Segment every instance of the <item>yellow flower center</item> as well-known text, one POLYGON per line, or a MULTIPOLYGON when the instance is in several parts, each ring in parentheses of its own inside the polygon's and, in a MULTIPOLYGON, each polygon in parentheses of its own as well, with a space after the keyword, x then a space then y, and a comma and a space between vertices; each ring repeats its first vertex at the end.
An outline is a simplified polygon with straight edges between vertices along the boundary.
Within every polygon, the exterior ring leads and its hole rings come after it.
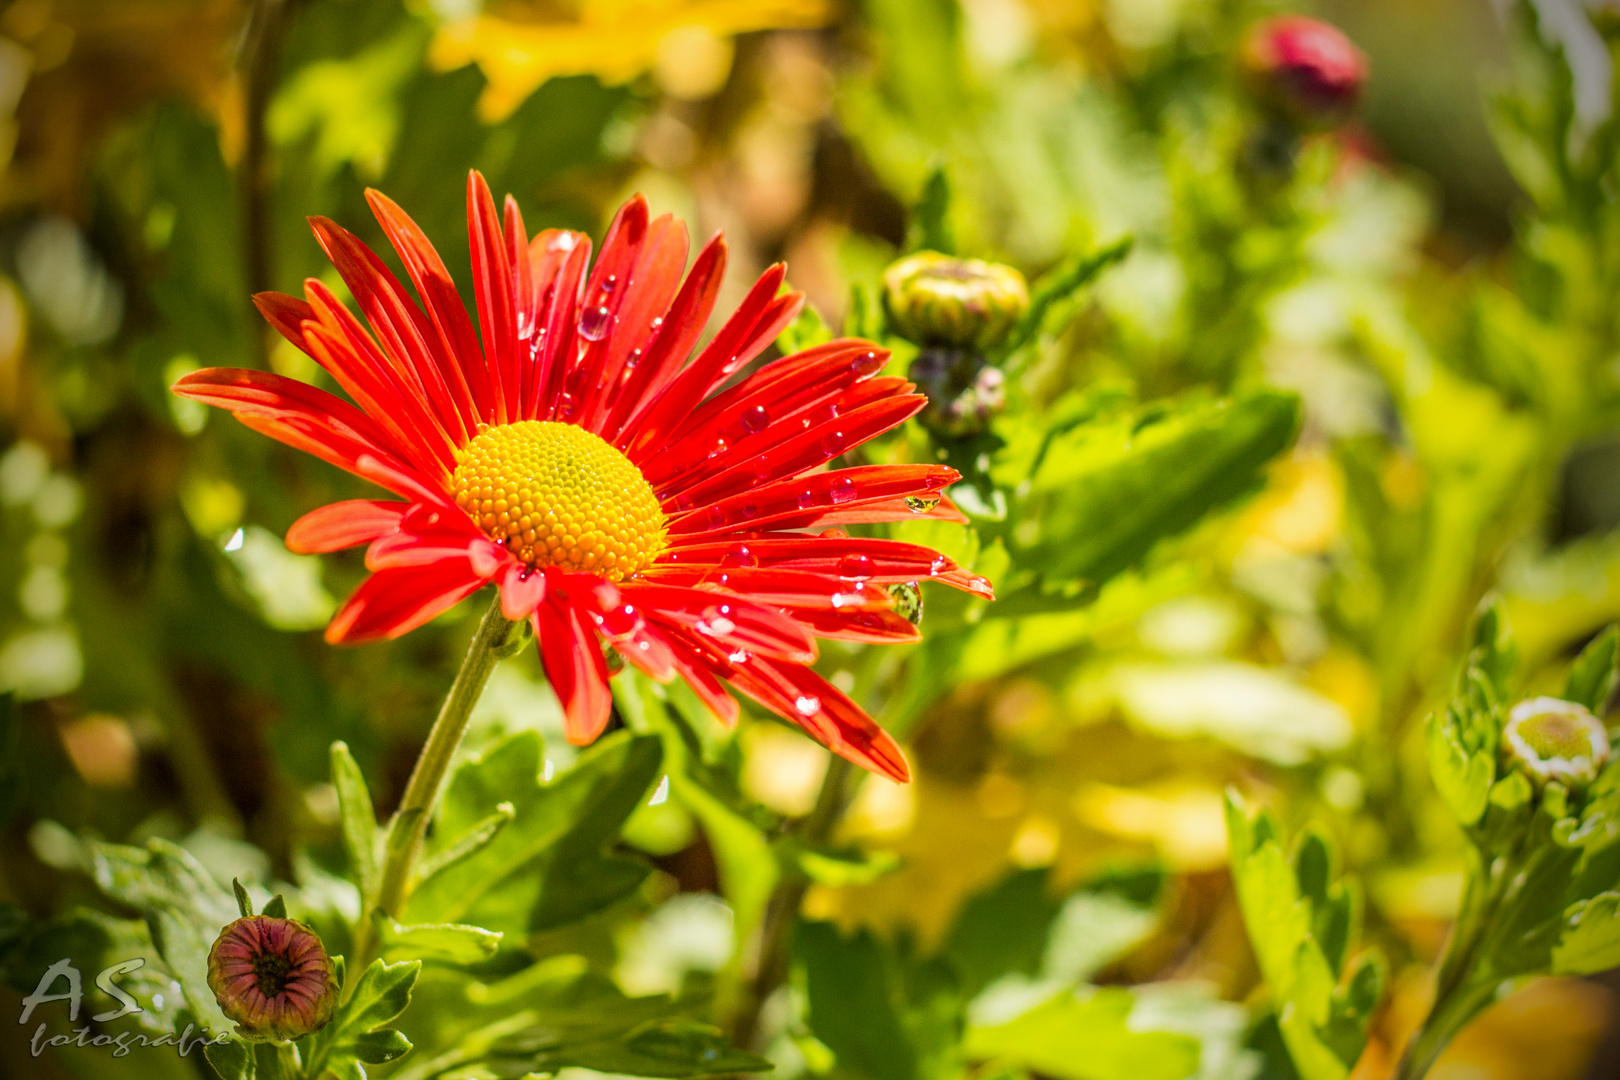
POLYGON ((596 573, 613 582, 633 574, 651 563, 665 545, 665 518, 653 491, 639 470, 621 453, 598 436, 572 424, 531 420, 487 428, 463 449, 452 479, 454 499, 484 532, 530 565, 596 573))

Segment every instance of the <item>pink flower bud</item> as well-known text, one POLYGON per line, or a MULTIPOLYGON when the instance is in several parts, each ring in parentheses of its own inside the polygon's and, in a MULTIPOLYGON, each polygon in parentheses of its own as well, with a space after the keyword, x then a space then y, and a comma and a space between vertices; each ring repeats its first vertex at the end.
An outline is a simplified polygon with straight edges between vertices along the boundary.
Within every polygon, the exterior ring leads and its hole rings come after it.
POLYGON ((1304 130, 1325 130, 1341 124, 1354 108, 1367 74, 1367 59, 1337 27, 1304 16, 1286 15, 1263 20, 1250 27, 1241 48, 1240 65, 1247 85, 1261 107, 1279 114, 1304 130))
POLYGON ((238 1025, 238 1032, 249 1039, 286 1041, 296 1039, 320 1029, 330 1020, 338 1002, 339 989, 335 975, 335 964, 314 931, 298 921, 263 915, 251 915, 227 924, 211 949, 208 960, 208 982, 223 1012, 238 1025))

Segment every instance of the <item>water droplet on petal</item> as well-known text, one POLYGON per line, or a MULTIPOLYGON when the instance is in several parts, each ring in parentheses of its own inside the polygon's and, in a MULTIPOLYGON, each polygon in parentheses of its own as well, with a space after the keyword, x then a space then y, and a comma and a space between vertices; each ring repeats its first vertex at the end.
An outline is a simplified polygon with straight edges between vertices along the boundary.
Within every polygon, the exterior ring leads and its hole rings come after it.
POLYGON ((936 575, 941 574, 947 571, 951 565, 951 560, 941 554, 933 560, 930 566, 930 575, 936 575))
POLYGON ((739 649, 727 655, 728 661, 735 665, 740 665, 746 663, 750 658, 750 654, 744 650, 739 649))
POLYGON ((707 458, 711 460, 721 455, 727 450, 728 445, 723 437, 717 439, 715 445, 707 454, 707 458))
POLYGON ((730 617, 731 605, 715 605, 705 609, 695 624, 695 628, 701 633, 711 636, 721 636, 731 634, 736 628, 736 624, 730 617))
POLYGON ((851 370, 858 376, 864 378, 876 374, 883 366, 883 359, 875 352, 868 352, 854 358, 851 362, 851 370))
POLYGON ((599 616, 599 625, 604 634, 613 640, 621 640, 632 636, 641 630, 646 620, 634 605, 625 604, 606 611, 599 616))
POLYGON ((858 495, 856 482, 847 476, 840 476, 830 485, 829 496, 834 504, 843 504, 854 500, 858 495))
POLYGON ((751 518, 757 515, 758 511, 758 507, 756 503, 752 501, 747 501, 740 507, 739 511, 743 518, 751 518))
POLYGON ((662 326, 664 322, 663 316, 653 318, 651 324, 652 328, 656 330, 662 326))
POLYGON ((764 429, 769 423, 769 414, 763 406, 755 405, 743 412, 741 416, 741 424, 749 433, 757 433, 764 429))
POLYGON ((939 496, 932 494, 925 495, 914 495, 905 497, 905 504, 914 513, 926 513, 938 506, 941 500, 939 496))
POLYGON ((732 546, 721 556, 720 566, 731 568, 750 568, 758 566, 758 559, 747 545, 738 543, 732 546))
POLYGON ((708 528, 712 530, 724 528, 728 524, 726 515, 718 506, 710 508, 708 528))
POLYGON ((824 529, 819 535, 823 538, 832 539, 841 539, 846 538, 850 535, 845 530, 836 527, 824 529))
POLYGON ((829 599, 834 610, 861 605, 865 603, 867 599, 864 585, 857 583, 850 591, 832 594, 829 599))
POLYGON ((617 283, 616 275, 609 274, 601 283, 601 291, 604 293, 612 293, 616 287, 617 283))
POLYGON ((864 579, 872 577, 875 572, 875 565, 873 561, 868 555, 861 553, 852 553, 844 555, 839 563, 838 570, 839 576, 848 579, 864 579))
POLYGON ((808 718, 817 714, 821 708, 821 703, 818 697, 806 694, 798 696, 794 702, 794 708, 800 715, 808 718))
POLYGON ((627 358, 624 364, 624 372, 627 374, 638 367, 643 353, 642 349, 636 347, 627 358))
POLYGON ((806 489, 799 494, 796 499, 797 506, 801 509, 811 509, 815 504, 815 495, 813 491, 806 489))
POLYGON ((823 454, 830 458, 839 455, 845 449, 846 443, 843 432, 834 431, 823 436, 820 441, 820 448, 823 454))
POLYGON ((613 319, 612 314, 606 306, 598 306, 585 308, 579 316, 578 331, 581 337, 593 342, 602 340, 607 334, 613 319))

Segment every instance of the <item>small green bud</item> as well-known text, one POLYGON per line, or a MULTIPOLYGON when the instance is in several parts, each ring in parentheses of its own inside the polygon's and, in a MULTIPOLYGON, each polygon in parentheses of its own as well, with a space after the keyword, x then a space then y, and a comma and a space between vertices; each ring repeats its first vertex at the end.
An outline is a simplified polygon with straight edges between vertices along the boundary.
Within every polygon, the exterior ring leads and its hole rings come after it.
POLYGON ((335 963, 325 950, 319 936, 309 927, 294 920, 263 915, 239 918, 224 928, 208 956, 208 984, 225 1015, 236 1022, 239 1035, 254 1041, 291 1041, 321 1029, 332 1019, 339 997, 335 963))
POLYGON ((924 348, 911 363, 907 374, 929 400, 928 408, 918 417, 922 424, 937 434, 952 438, 967 438, 984 431, 990 420, 1005 408, 1005 377, 1001 369, 986 364, 981 354, 958 348, 936 346, 924 348))
POLYGON ((915 625, 919 625, 923 616, 923 598, 918 582, 907 582, 890 585, 887 590, 894 602, 894 611, 915 625))
POLYGON ((1503 731, 1502 748, 1510 763, 1521 768, 1538 788, 1553 780, 1577 790, 1593 781, 1610 756, 1610 745, 1605 726, 1584 707, 1576 703, 1550 697, 1536 697, 1515 704, 1503 731))
POLYGON ((884 273, 884 300, 892 326, 901 336, 921 345, 951 345, 982 350, 994 347, 1029 308, 1029 293, 1023 276, 1011 267, 975 259, 959 259, 932 252, 919 252, 893 263, 884 273))

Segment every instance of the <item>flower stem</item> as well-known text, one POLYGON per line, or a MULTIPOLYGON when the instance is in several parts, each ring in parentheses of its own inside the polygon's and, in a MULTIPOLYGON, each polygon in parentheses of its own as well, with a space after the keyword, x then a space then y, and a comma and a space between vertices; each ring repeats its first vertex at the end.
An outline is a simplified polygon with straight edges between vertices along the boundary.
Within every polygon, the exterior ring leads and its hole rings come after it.
MULTIPOLYGON (((415 764, 399 806, 388 826, 377 894, 366 912, 380 911, 390 917, 397 917, 406 896, 423 837, 453 758, 467 728, 470 716, 516 624, 503 617, 498 594, 483 616, 444 703, 415 764)), ((375 941, 373 919, 365 917, 356 930, 356 976, 372 958, 375 941)))

